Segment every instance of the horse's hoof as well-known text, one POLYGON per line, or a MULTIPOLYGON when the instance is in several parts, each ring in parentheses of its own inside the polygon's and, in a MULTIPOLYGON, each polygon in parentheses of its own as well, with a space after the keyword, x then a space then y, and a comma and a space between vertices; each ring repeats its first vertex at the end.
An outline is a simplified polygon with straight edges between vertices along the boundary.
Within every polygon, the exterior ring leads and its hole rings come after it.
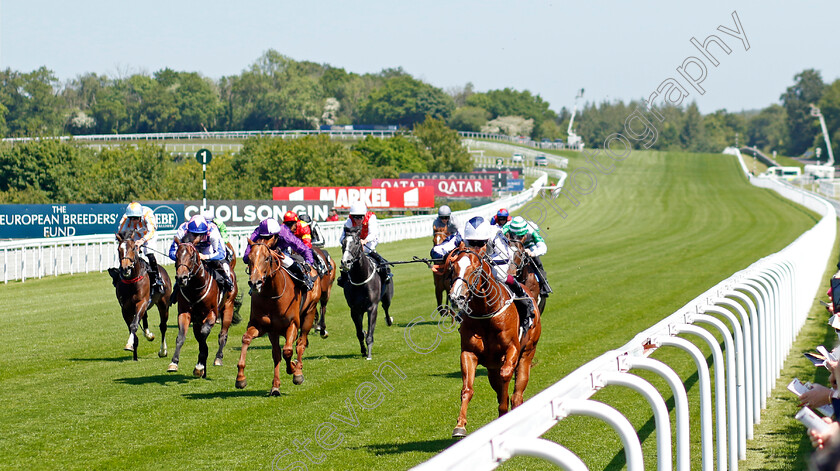
POLYGON ((392 326, 393 322, 393 319, 389 316, 386 315, 386 320, 387 326, 392 326))
POLYGON ((304 377, 301 373, 301 375, 293 375, 293 384, 298 385, 302 384, 304 381, 304 377))
POLYGON ((272 388, 268 395, 270 397, 274 397, 274 396, 278 397, 281 396, 281 392, 280 392, 279 388, 272 388))
POLYGON ((466 429, 462 427, 456 427, 453 432, 452 437, 455 438, 462 438, 466 437, 466 429))
POLYGON ((314 328, 315 332, 319 332, 321 331, 321 327, 317 325, 314 328))
POLYGON ((217 357, 214 361, 214 366, 222 366, 222 359, 218 358, 217 357))
POLYGON ((132 352, 134 351, 133 344, 127 344, 124 346, 124 350, 127 351, 132 352))
POLYGON ((169 354, 168 353, 166 349, 161 349, 160 351, 159 349, 158 356, 161 358, 165 357, 169 354))
POLYGON ((151 331, 147 330, 144 333, 145 338, 149 341, 153 341, 155 338, 155 336, 151 331))
POLYGON ((247 380, 245 379, 243 380, 236 380, 235 383, 235 387, 238 389, 245 389, 247 385, 247 380))
POLYGON ((206 377, 206 368, 202 367, 200 367, 197 365, 193 372, 194 376, 197 377, 206 377))
POLYGON ((372 356, 369 354, 368 354, 365 359, 368 360, 372 360, 372 356))
POLYGON ((167 371, 168 372, 177 372, 178 370, 178 364, 173 362, 168 366, 167 371))
POLYGON ((329 337, 328 331, 324 330, 320 333, 321 338, 325 339, 329 337))

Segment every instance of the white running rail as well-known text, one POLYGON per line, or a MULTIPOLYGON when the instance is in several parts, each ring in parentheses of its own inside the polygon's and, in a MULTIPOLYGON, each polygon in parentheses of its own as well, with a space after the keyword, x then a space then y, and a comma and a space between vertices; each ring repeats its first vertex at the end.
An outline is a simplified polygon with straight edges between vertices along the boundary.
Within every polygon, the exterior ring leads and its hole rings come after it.
POLYGON ((655 325, 637 335, 630 342, 587 363, 502 417, 471 433, 468 437, 414 469, 420 471, 462 470, 489 470, 515 455, 536 456, 569 470, 586 470, 585 457, 578 457, 563 446, 539 437, 569 415, 585 415, 603 419, 618 433, 624 446, 628 471, 643 470, 643 457, 639 439, 631 424, 617 409, 590 398, 601 388, 624 386, 640 392, 650 403, 656 429, 658 470, 665 471, 673 468, 669 415, 663 397, 645 380, 632 374, 632 370, 647 370, 663 377, 674 394, 676 414, 676 470, 689 470, 689 409, 685 386, 671 367, 648 356, 659 348, 678 348, 694 357, 699 377, 701 465, 702 471, 738 469, 738 461, 746 458, 746 440, 753 437, 753 427, 759 420, 789 350, 815 298, 836 237, 837 214, 834 207, 822 198, 771 180, 752 178, 751 184, 767 188, 822 215, 821 221, 780 252, 764 258, 719 283, 655 325), (710 373, 704 354, 681 334, 698 338, 712 348, 716 389, 713 403, 710 373), (723 336, 725 348, 722 352, 713 332, 723 336))

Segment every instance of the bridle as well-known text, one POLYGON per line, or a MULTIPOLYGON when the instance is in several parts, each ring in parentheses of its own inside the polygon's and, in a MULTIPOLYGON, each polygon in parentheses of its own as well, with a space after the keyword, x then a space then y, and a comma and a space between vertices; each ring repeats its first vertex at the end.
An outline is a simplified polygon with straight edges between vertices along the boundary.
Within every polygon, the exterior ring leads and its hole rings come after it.
POLYGON ((351 277, 351 272, 349 268, 361 262, 361 258, 365 256, 363 248, 358 237, 358 233, 355 232, 350 234, 349 238, 344 239, 343 247, 344 251, 350 250, 351 260, 350 258, 347 276, 347 280, 351 285, 358 286, 366 285, 376 275, 377 269, 371 266, 371 273, 363 282, 354 282, 351 277), (347 243, 350 239, 355 243, 352 247, 348 248, 347 243))
MULTIPOLYGON (((122 267, 122 260, 127 260, 131 262, 128 266, 127 272, 131 273, 135 273, 135 267, 137 263, 137 251, 136 246, 131 248, 130 252, 132 255, 131 257, 127 256, 129 252, 128 242, 131 240, 126 239, 121 241, 118 247, 118 253, 120 254, 119 261, 122 267)), ((123 275, 123 271, 121 268, 120 273, 121 279, 125 280, 125 276, 123 275)))
MULTIPOLYGON (((250 277, 252 270, 252 265, 256 265, 253 256, 253 248, 257 246, 264 246, 268 252, 268 256, 262 262, 268 264, 268 269, 263 277, 261 277, 259 281, 263 282, 263 286, 267 285, 264 281, 275 276, 282 266, 282 259, 284 256, 276 251, 271 249, 268 244, 261 241, 253 243, 251 254, 249 258, 250 262, 246 268, 246 272, 250 277)), ((285 293, 286 285, 286 281, 284 277, 284 282, 283 289, 279 295, 268 297, 271 299, 279 299, 285 293)), ((256 290, 254 291, 262 297, 261 290, 256 290)), ((249 285, 251 282, 249 279, 249 285)))
MULTIPOLYGON (((472 254, 478 259, 479 265, 464 277, 460 276, 453 276, 451 279, 450 290, 457 280, 461 280, 467 287, 467 295, 463 297, 461 302, 463 306, 467 306, 472 296, 479 295, 478 286, 483 283, 491 284, 493 276, 493 266, 487 255, 472 247, 459 248, 458 247, 449 255, 450 270, 454 270, 453 266, 462 254, 472 254), (479 276, 473 276, 477 271, 480 272, 479 276), (486 263, 488 271, 483 270, 486 263), (466 278, 474 278, 471 282, 466 278)), ((513 301, 512 295, 505 300, 500 308, 493 312, 483 315, 471 315, 470 310, 459 307, 459 311, 474 319, 483 319, 495 317, 504 311, 513 301)), ((510 295, 509 290, 506 286, 500 283, 496 283, 496 286, 505 291, 510 295)), ((456 295, 453 299, 458 299, 456 295)))

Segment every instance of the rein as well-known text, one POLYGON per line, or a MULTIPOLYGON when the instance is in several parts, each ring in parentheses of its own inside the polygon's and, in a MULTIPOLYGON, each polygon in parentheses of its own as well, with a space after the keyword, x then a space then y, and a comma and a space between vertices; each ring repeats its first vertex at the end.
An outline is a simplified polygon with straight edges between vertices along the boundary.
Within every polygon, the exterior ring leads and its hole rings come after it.
MULTIPOLYGON (((363 281, 358 283, 353 281, 350 272, 352 271, 348 270, 347 275, 347 280, 351 285, 355 286, 359 286, 366 285, 376 275, 377 271, 375 267, 372 267, 372 271, 370 275, 363 281)), ((356 239, 357 242, 359 242, 359 248, 360 254, 353 257, 350 265, 351 267, 357 264, 357 261, 360 265, 362 261, 362 257, 367 257, 367 255, 365 254, 360 242, 356 239)), ((372 261, 369 256, 368 259, 371 263, 368 264, 372 266, 372 261)))
MULTIPOLYGON (((197 276, 201 277, 202 273, 206 273, 206 269, 199 259, 197 250, 193 249, 191 261, 191 267, 188 273, 190 280, 197 276)), ((208 276, 203 287, 201 288, 202 294, 197 300, 193 301, 186 295, 185 291, 186 285, 180 290, 180 294, 192 307, 206 298, 210 291, 212 276, 208 276)), ((183 266, 188 266, 182 263, 176 265, 176 269, 183 266)))
MULTIPOLYGON (((513 294, 507 286, 495 280, 492 273, 492 263, 479 253, 471 248, 458 249, 454 254, 456 256, 466 253, 471 253, 477 257, 480 261, 478 270, 487 276, 490 281, 495 282, 495 285, 504 288, 504 291, 508 294, 508 298, 505 300, 500 308, 490 313, 481 315, 475 315, 471 314, 472 310, 460 310, 459 314, 463 314, 472 319, 488 319, 493 318, 499 315, 503 312, 514 302, 514 298, 513 294), (483 271, 483 266, 485 263, 488 265, 489 273, 483 271)), ((470 296, 473 296, 472 292, 471 285, 465 278, 459 276, 452 279, 452 283, 460 279, 468 287, 467 291, 470 295, 465 299, 465 304, 469 302, 470 296)))
MULTIPOLYGON (((267 274, 263 276, 263 280, 273 278, 278 272, 282 266, 282 262, 281 261, 283 256, 279 253, 273 250, 266 244, 260 241, 255 243, 254 245, 261 245, 267 248, 269 256, 266 260, 269 264, 270 270, 267 274), (277 266, 274 268, 274 261, 276 261, 277 266)), ((275 300, 280 298, 284 295, 286 288, 286 282, 284 278, 283 289, 279 295, 273 296, 262 295, 261 290, 256 291, 256 294, 264 298, 275 300)), ((246 270, 250 276, 251 266, 249 265, 246 270)), ((291 275, 284 267, 284 271, 291 276, 291 275)), ((263 286, 264 290, 267 284, 263 286)))

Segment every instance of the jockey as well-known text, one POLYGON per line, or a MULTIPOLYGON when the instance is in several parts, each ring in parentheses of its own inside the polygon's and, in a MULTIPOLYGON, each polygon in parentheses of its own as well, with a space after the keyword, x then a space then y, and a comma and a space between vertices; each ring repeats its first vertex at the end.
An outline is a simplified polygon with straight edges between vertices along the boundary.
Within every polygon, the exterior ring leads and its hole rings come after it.
POLYGON ((205 210, 200 213, 210 224, 214 224, 218 229, 222 239, 223 245, 225 245, 226 251, 226 259, 229 264, 232 261, 235 254, 231 250, 230 251, 226 245, 230 243, 229 236, 226 225, 221 219, 213 217, 212 212, 208 210, 205 210))
POLYGON ((156 226, 155 217, 151 209, 136 202, 132 202, 127 207, 125 213, 121 219, 117 233, 122 237, 125 237, 132 233, 134 240, 139 248, 138 253, 146 257, 150 266, 149 274, 152 292, 163 292, 164 286, 159 274, 157 261, 149 246, 150 241, 153 247, 157 241, 156 226))
POLYGON ((450 235, 458 232, 456 226, 451 221, 451 209, 446 205, 442 205, 438 211, 438 216, 433 223, 433 231, 438 231, 441 229, 445 229, 448 234, 450 235))
POLYGON ((196 214, 187 222, 181 224, 177 230, 175 238, 170 246, 169 257, 175 262, 177 253, 178 241, 187 242, 191 241, 199 252, 200 259, 206 262, 207 266, 222 275, 221 290, 231 292, 234 288, 229 264, 226 258, 226 249, 223 243, 217 226, 207 221, 205 217, 196 214))
MULTIPOLYGON (((313 261, 313 251, 308 247, 286 227, 273 218, 268 218, 263 220, 250 236, 250 240, 255 242, 259 240, 276 236, 273 248, 290 255, 282 258, 282 264, 289 272, 298 277, 303 287, 308 291, 312 289, 314 281, 309 275, 309 270, 303 266, 302 260, 311 265, 313 261), (303 259, 298 261, 295 256, 303 259)), ((250 243, 246 248, 243 258, 244 262, 249 263, 249 256, 251 249, 250 243)))
POLYGON ((292 231, 293 234, 302 240, 305 245, 310 248, 312 247, 311 229, 307 223, 300 221, 297 214, 292 211, 287 211, 284 216, 283 220, 283 224, 292 231))
MULTIPOLYGON (((361 227, 360 237, 365 253, 372 257, 377 265, 384 284, 390 281, 392 275, 386 261, 381 255, 376 252, 376 246, 378 243, 378 222, 375 214, 367 209, 366 205, 360 201, 356 201, 351 206, 349 216, 345 223, 344 228, 339 238, 339 242, 343 247, 343 242, 346 236, 346 229, 356 227, 361 227)), ((346 279, 346 271, 342 271, 338 281, 339 286, 343 287, 346 279)))
MULTIPOLYGON (((323 247, 325 243, 317 226, 312 220, 310 216, 303 212, 298 215, 299 224, 304 224, 308 225, 311 233, 311 246, 319 247, 323 247)), ((321 252, 313 250, 314 265, 320 277, 326 275, 330 270, 326 262, 323 258, 325 256, 325 252, 321 251, 321 252)))
POLYGON ((497 226, 500 228, 504 226, 508 221, 510 216, 508 210, 502 207, 491 220, 489 224, 497 226))
POLYGON ((505 283, 515 295, 514 301, 523 309, 518 309, 523 330, 527 331, 532 327, 535 314, 532 298, 528 296, 521 285, 507 272, 513 253, 506 240, 497 227, 492 225, 485 219, 477 216, 469 220, 465 227, 463 238, 467 247, 476 248, 486 247, 486 255, 490 258, 493 276, 498 281, 505 283))
POLYGON ((538 270, 538 279, 540 286, 540 294, 545 297, 549 294, 553 292, 548 284, 545 271, 542 264, 540 257, 547 252, 547 246, 538 228, 535 223, 527 221, 522 216, 516 216, 501 229, 505 236, 512 234, 522 241, 525 252, 534 262, 538 270))

